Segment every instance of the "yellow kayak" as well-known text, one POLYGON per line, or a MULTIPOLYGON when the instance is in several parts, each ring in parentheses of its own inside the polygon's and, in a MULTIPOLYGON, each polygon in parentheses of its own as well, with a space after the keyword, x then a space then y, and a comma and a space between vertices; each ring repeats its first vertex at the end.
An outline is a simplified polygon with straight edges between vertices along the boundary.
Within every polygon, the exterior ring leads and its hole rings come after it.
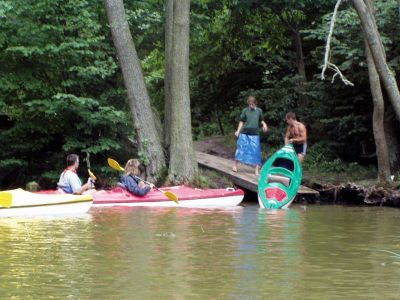
POLYGON ((91 195, 54 194, 50 194, 52 195, 27 192, 22 189, 13 189, 15 190, 0 191, 0 217, 5 216, 13 216, 45 214, 59 214, 82 213, 87 212, 92 204, 93 198, 91 195))

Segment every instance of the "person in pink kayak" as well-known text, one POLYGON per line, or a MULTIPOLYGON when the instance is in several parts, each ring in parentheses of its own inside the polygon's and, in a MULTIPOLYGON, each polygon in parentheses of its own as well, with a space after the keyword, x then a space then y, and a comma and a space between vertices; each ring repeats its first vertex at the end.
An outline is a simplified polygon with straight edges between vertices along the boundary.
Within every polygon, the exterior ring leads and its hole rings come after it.
POLYGON ((126 164, 124 169, 124 173, 121 177, 119 181, 119 186, 121 186, 127 190, 135 195, 139 196, 143 196, 147 194, 155 186, 152 184, 146 184, 138 177, 141 173, 140 169, 141 165, 138 159, 129 159, 126 164))
POLYGON ((89 176, 87 183, 82 185, 81 181, 77 174, 77 172, 79 165, 79 156, 76 154, 69 154, 66 160, 67 164, 67 168, 61 173, 57 186, 59 191, 64 193, 73 194, 81 194, 86 192, 94 188, 94 181, 89 176))

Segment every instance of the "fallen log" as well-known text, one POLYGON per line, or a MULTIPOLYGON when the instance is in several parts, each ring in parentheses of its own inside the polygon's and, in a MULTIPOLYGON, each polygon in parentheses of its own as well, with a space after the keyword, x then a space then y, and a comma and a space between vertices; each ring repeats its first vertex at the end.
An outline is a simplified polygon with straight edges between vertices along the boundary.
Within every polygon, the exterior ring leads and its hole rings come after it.
POLYGON ((318 187, 314 186, 312 187, 320 192, 320 198, 321 202, 340 204, 366 205, 383 206, 391 206, 400 207, 400 188, 395 186, 386 187, 373 185, 371 186, 366 186, 354 183, 344 183, 346 184, 334 185, 323 185, 318 187))

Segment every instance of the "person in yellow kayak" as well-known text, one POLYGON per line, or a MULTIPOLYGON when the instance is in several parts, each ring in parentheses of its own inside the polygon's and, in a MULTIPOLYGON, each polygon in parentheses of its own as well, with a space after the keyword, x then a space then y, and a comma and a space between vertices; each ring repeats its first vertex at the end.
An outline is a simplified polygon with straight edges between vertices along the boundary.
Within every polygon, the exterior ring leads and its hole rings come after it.
POLYGON ((119 182, 119 186, 121 186, 127 190, 135 195, 139 196, 143 196, 147 194, 155 186, 152 184, 146 184, 138 177, 141 173, 140 169, 141 165, 138 159, 131 159, 127 161, 124 170, 124 175, 122 175, 119 182))
POLYGON ((73 194, 81 194, 89 190, 94 188, 94 180, 89 177, 87 183, 82 185, 81 181, 77 174, 77 170, 79 166, 79 156, 75 154, 69 154, 66 160, 67 164, 67 168, 61 173, 57 186, 59 191, 64 193, 73 194))

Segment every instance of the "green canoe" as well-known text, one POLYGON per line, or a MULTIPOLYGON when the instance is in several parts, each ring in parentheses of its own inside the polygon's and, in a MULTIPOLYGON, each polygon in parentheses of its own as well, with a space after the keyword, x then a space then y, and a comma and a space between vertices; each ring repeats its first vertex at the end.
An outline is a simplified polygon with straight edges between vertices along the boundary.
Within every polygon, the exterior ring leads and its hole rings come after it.
POLYGON ((259 203, 262 208, 273 208, 271 209, 287 208, 294 199, 300 186, 302 177, 302 168, 297 156, 292 145, 285 145, 271 156, 264 165, 261 170, 258 186, 258 195, 259 203))

